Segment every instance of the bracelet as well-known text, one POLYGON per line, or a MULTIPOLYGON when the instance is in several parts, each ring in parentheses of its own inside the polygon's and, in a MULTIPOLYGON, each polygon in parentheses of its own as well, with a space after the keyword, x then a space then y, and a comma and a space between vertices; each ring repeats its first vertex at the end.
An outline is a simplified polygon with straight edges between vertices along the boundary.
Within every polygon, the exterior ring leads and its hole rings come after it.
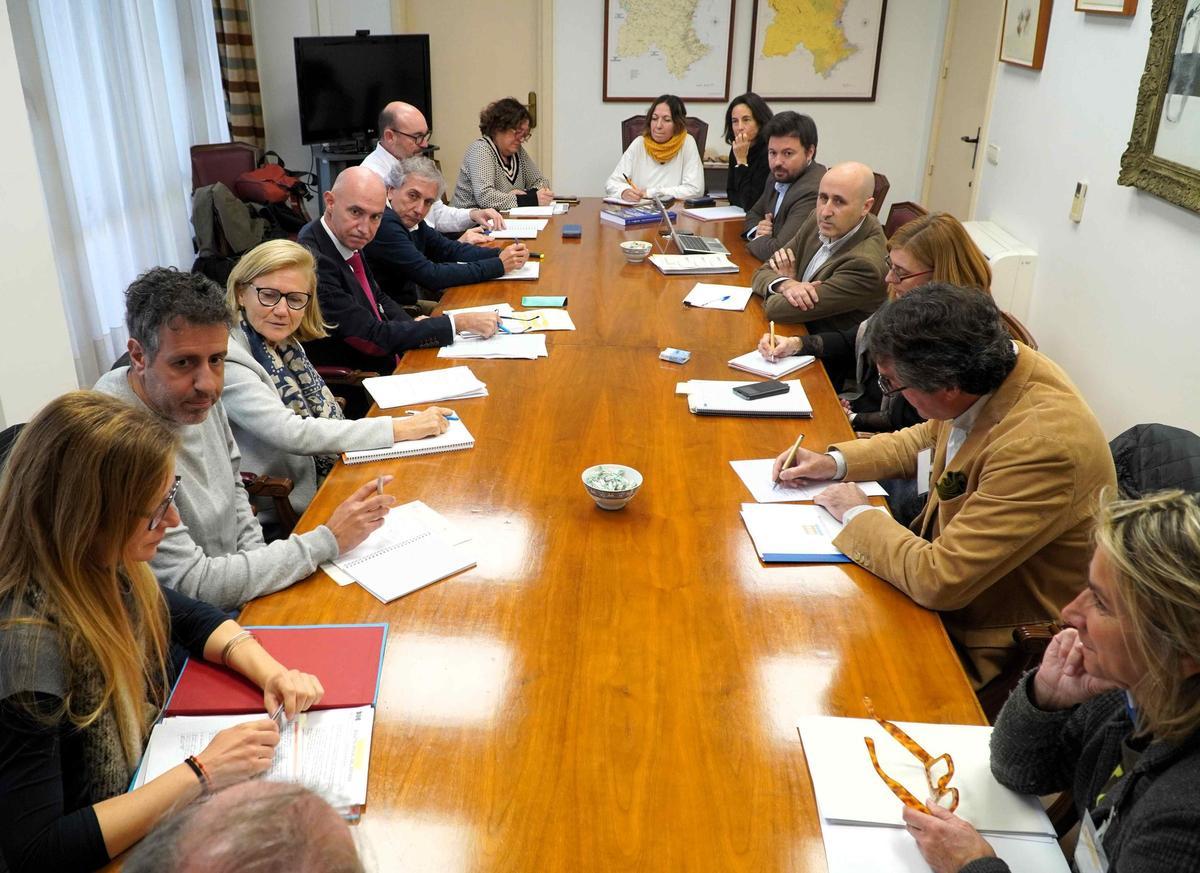
POLYGON ((204 794, 209 794, 212 790, 212 785, 211 780, 203 764, 194 756, 188 756, 184 761, 195 774, 201 785, 204 794))
POLYGON ((221 655, 221 661, 224 666, 229 667, 229 656, 236 647, 247 640, 254 638, 253 634, 247 630, 242 630, 231 638, 224 646, 221 655))

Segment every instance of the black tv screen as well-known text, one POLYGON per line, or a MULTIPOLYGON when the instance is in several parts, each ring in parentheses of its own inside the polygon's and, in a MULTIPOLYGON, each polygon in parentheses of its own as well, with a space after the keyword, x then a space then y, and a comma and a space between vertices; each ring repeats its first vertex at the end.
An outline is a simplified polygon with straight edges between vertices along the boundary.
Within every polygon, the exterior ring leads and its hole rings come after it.
POLYGON ((432 128, 429 36, 420 35, 297 37, 294 41, 302 144, 326 143, 378 136, 377 122, 379 111, 388 103, 399 99, 420 108, 432 128))

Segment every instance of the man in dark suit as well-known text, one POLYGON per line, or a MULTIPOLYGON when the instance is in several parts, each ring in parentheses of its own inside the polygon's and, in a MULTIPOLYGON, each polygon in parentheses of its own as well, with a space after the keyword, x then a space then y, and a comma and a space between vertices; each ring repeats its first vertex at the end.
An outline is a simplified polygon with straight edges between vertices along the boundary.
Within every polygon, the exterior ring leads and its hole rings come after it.
POLYGON ((824 166, 814 161, 817 148, 817 128, 812 118, 792 111, 784 111, 774 116, 763 128, 762 135, 768 145, 767 152, 770 174, 764 191, 747 213, 743 234, 747 238, 747 250, 760 260, 766 261, 797 232, 816 204, 819 184, 826 171, 824 166))
POLYGON ((387 295, 407 308, 420 306, 428 313, 445 288, 495 279, 524 265, 530 256, 525 246, 519 243, 499 249, 453 241, 434 229, 424 220, 443 192, 445 183, 436 165, 428 158, 418 156, 404 159, 391 169, 388 180, 389 201, 374 239, 363 251, 376 279, 387 295))
POLYGON ((873 203, 874 175, 870 168, 860 163, 842 163, 827 170, 820 183, 817 206, 793 237, 766 263, 757 270, 752 281, 754 291, 766 298, 763 309, 769 319, 786 323, 805 323, 810 332, 841 330, 855 326, 878 309, 885 299, 886 239, 877 219, 869 211, 873 203))
POLYGON ((386 187, 376 174, 367 168, 353 167, 343 171, 324 197, 325 211, 321 218, 308 223, 301 231, 297 240, 312 250, 318 262, 318 296, 324 321, 334 325, 328 338, 305 343, 310 358, 315 362, 389 374, 394 369, 397 356, 407 349, 450 345, 457 329, 492 336, 499 322, 496 313, 464 313, 454 317, 413 318, 379 288, 360 252, 375 236, 386 205, 386 187))

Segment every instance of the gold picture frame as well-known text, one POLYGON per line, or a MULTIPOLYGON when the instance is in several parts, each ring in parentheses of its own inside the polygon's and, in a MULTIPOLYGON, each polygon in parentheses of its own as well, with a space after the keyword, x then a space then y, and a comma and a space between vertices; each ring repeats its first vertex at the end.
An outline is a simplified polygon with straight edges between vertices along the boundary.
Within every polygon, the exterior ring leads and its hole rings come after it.
POLYGON ((1051 14, 1052 0, 1006 0, 999 61, 1040 71, 1043 66, 1051 14))
POLYGON ((1190 32, 1200 46, 1200 0, 1153 0, 1151 33, 1146 63, 1138 94, 1130 139, 1122 160, 1117 184, 1138 188, 1187 209, 1200 212, 1200 155, 1190 164, 1164 157, 1160 137, 1162 122, 1175 123, 1184 112, 1200 113, 1200 53, 1183 51, 1191 45, 1191 37, 1185 46, 1183 38, 1190 32), (1189 107, 1188 100, 1193 97, 1195 102, 1189 107))

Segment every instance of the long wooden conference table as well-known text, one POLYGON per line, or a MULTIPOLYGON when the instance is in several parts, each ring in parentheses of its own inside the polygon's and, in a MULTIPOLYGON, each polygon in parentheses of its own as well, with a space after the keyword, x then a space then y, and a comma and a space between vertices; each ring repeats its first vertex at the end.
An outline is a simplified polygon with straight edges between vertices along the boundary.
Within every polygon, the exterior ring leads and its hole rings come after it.
POLYGON ((529 248, 546 253, 538 282, 501 281, 450 290, 443 303, 450 308, 519 300, 523 294, 565 294, 577 331, 547 333, 548 359, 448 361, 429 350, 406 353, 399 373, 465 364, 488 385, 488 397, 450 402, 477 440, 473 450, 334 469, 297 529, 312 529, 358 485, 386 471, 399 503, 420 499, 471 534, 479 565, 384 606, 359 586, 340 587, 322 573, 246 607, 245 625, 386 621, 390 626, 373 738, 368 803, 358 829, 367 854, 381 871, 824 871, 825 861, 815 802, 795 722, 803 714, 866 716, 861 697, 869 694, 881 716, 901 720, 980 724, 984 719, 938 618, 856 565, 762 565, 738 515, 750 498, 728 461, 775 456, 802 430, 813 449, 853 436, 820 364, 798 371, 816 413, 810 421, 692 416, 675 383, 689 379, 739 379, 725 361, 754 348, 766 325, 757 297, 741 312, 686 308, 680 301, 697 280, 748 286, 756 265, 737 237, 741 222, 680 224, 726 240, 739 274, 665 278, 649 263, 627 265, 617 245, 627 238, 655 239, 656 227, 623 230, 598 220, 599 201, 587 201, 551 221, 529 248), (644 487, 623 511, 604 512, 585 494, 579 474, 599 461, 629 464, 644 473, 644 487), (667 345, 693 352, 683 366, 658 360, 667 345), (583 225, 582 239, 560 239, 566 222, 583 225))

